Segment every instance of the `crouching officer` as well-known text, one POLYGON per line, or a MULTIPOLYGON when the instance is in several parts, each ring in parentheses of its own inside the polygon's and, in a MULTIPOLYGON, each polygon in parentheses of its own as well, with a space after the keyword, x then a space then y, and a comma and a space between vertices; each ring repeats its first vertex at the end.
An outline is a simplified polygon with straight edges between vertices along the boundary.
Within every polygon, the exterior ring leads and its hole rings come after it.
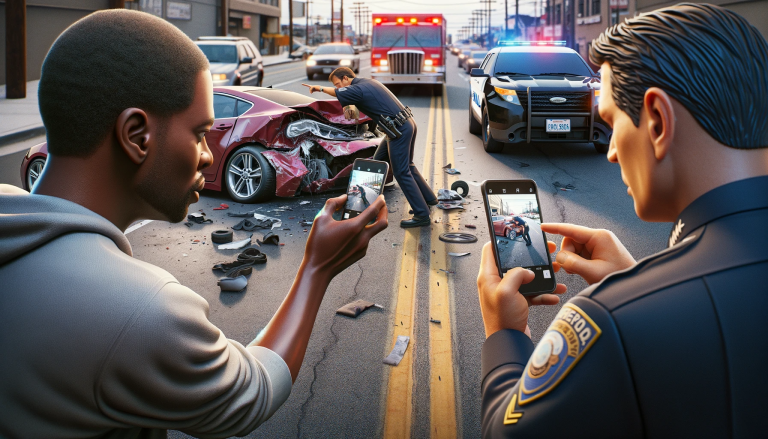
POLYGON ((338 99, 342 106, 355 105, 358 109, 371 118, 388 137, 388 141, 379 146, 373 158, 377 160, 389 160, 393 173, 413 211, 413 218, 401 221, 400 225, 405 228, 426 226, 430 225, 430 216, 429 205, 437 205, 437 197, 425 181, 412 161, 413 157, 417 128, 409 108, 405 107, 384 85, 373 79, 356 78, 354 72, 346 67, 340 67, 331 72, 330 79, 335 88, 303 84, 309 88, 310 93, 317 91, 323 92, 338 99))
MULTIPOLYGON (((487 339, 482 351, 482 431, 485 438, 642 438, 687 438, 766 437, 765 421, 768 387, 763 365, 768 364, 768 339, 765 335, 768 294, 765 278, 768 266, 768 121, 754 116, 768 113, 768 46, 758 30, 739 15, 717 6, 686 3, 637 16, 609 29, 591 44, 590 58, 603 69, 599 113, 614 129, 608 160, 619 164, 637 214, 642 220, 673 223, 667 249, 636 263, 613 233, 569 224, 542 224, 543 231, 564 236, 554 269, 579 275, 592 285, 564 305, 535 348, 526 325, 529 305, 557 304, 557 296, 522 297, 517 289, 534 279, 534 273, 517 267, 500 280, 489 244, 484 248, 478 286, 487 339), (700 84, 728 83, 728 93, 715 93, 700 84)), ((560 284, 554 292, 563 293, 566 286, 560 284)))

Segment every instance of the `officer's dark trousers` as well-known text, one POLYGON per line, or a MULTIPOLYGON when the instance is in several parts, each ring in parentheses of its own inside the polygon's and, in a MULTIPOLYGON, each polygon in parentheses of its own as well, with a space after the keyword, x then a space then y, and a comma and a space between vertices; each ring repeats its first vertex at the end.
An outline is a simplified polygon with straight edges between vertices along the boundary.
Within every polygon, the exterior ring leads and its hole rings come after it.
POLYGON ((526 244, 530 245, 531 243, 531 239, 529 233, 530 228, 527 226, 525 226, 524 229, 522 236, 526 244))
POLYGON ((436 196, 425 181, 412 161, 413 159, 417 127, 413 120, 409 119, 407 123, 399 128, 403 135, 397 139, 390 140, 381 144, 374 155, 373 159, 389 162, 396 180, 401 188, 413 211, 415 216, 427 218, 430 214, 427 201, 436 201, 436 196))

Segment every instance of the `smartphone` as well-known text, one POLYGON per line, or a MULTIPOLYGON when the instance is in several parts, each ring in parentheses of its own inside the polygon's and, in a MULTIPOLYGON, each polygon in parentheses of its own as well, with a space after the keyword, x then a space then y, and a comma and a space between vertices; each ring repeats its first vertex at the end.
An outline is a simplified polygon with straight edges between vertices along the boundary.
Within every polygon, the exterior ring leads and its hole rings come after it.
POLYGON ((388 173, 389 165, 387 162, 379 161, 368 159, 356 159, 354 162, 348 185, 347 192, 348 197, 342 215, 342 219, 349 219, 357 216, 376 200, 376 199, 382 192, 386 177, 388 173))
POLYGON ((541 230, 542 216, 536 183, 528 178, 522 180, 487 180, 482 183, 481 187, 495 261, 500 275, 515 267, 522 267, 533 271, 535 277, 530 283, 521 285, 520 292, 524 295, 534 295, 554 292, 556 284, 545 233, 541 230))

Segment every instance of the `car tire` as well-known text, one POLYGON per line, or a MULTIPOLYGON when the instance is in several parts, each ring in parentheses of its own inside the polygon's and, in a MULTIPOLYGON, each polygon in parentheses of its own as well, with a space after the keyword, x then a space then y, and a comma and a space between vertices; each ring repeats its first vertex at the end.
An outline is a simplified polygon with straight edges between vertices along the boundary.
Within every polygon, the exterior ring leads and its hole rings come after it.
POLYGON ((514 229, 510 228, 509 230, 508 228, 506 235, 507 239, 512 240, 513 240, 516 238, 516 234, 514 231, 514 229))
POLYGON ((476 120, 473 113, 472 108, 472 97, 470 92, 469 103, 469 107, 468 111, 469 115, 469 133, 477 135, 481 134, 482 128, 481 123, 476 120))
POLYGON ((487 107, 483 107, 482 116, 481 137, 483 142, 483 146, 486 152, 491 153, 496 153, 501 152, 504 146, 503 142, 496 141, 492 136, 490 132, 489 119, 487 109, 487 107))
POLYGON ((601 154, 605 154, 608 152, 609 148, 609 144, 607 143, 593 143, 593 145, 597 153, 601 154))
POLYGON ((41 158, 36 158, 29 163, 27 167, 25 179, 26 190, 31 191, 34 184, 36 182, 43 170, 47 159, 41 158))
POLYGON ((453 182, 451 186, 451 190, 456 192, 463 197, 467 196, 469 191, 469 187, 467 183, 466 182, 461 180, 456 180, 458 181, 453 182))
POLYGON ((315 74, 313 73, 309 73, 308 71, 307 76, 308 80, 313 80, 315 76, 315 74))
POLYGON ((262 87, 263 81, 264 76, 263 73, 259 75, 258 78, 256 86, 261 87, 262 87))
POLYGON ((275 196, 276 182, 276 174, 273 167, 262 153, 267 149, 257 145, 247 145, 233 152, 229 158, 223 171, 223 179, 228 193, 234 201, 242 203, 255 203, 265 201, 275 196), (242 172, 250 175, 244 178, 242 172))

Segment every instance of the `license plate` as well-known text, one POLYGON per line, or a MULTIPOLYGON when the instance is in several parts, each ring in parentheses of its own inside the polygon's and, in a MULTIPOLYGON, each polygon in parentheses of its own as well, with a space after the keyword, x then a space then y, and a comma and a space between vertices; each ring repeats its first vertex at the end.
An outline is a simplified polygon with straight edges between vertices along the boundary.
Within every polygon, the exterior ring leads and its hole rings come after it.
POLYGON ((323 68, 323 73, 328 74, 332 72, 334 70, 331 68, 323 68))
POLYGON ((546 132, 570 132, 570 119, 546 119, 546 132))

